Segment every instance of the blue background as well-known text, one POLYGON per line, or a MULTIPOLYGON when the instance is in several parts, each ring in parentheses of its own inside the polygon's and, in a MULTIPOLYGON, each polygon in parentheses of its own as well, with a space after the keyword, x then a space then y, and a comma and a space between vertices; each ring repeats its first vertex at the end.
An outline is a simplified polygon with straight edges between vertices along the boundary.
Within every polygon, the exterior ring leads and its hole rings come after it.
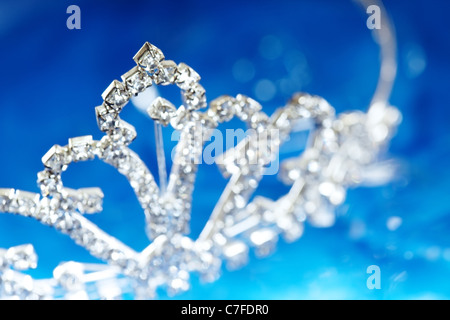
MULTIPOLYGON (((209 100, 223 94, 246 94, 262 101, 266 112, 270 114, 296 91, 305 91, 325 97, 339 112, 351 109, 365 110, 375 89, 378 72, 378 50, 366 26, 367 15, 350 1, 188 1, 179 3, 166 1, 32 1, 0 0, 0 185, 37 192, 36 173, 43 168, 39 158, 54 144, 66 145, 69 137, 91 134, 98 140, 102 135, 96 124, 94 107, 101 103, 101 93, 113 79, 117 79, 134 65, 132 57, 146 40, 162 49, 168 59, 189 64, 200 74, 209 100), (66 7, 76 3, 81 9, 81 30, 69 30, 66 26, 66 7)), ((203 285, 193 276, 193 289, 175 298, 185 299, 450 299, 449 273, 450 269, 450 170, 448 165, 450 157, 449 108, 450 41, 447 22, 450 5, 447 1, 388 1, 386 5, 397 31, 399 71, 391 100, 403 113, 403 121, 390 147, 390 155, 402 165, 393 183, 381 187, 351 189, 345 204, 338 211, 337 223, 332 228, 320 229, 307 226, 303 238, 292 244, 280 243, 275 254, 261 260, 252 257, 249 265, 238 271, 227 272, 215 283, 203 285), (376 264, 381 268, 381 290, 368 290, 366 267, 376 264), (393 232, 386 227, 391 216, 401 217, 403 223, 393 232)), ((149 245, 144 230, 144 216, 126 179, 110 167, 98 161, 75 164, 63 175, 65 185, 72 188, 100 186, 105 194, 105 211, 88 218, 138 251, 149 245)), ((38 277, 47 277, 61 260, 97 261, 67 237, 29 218, 4 214, 0 218, 0 248, 33 242, 39 256, 39 268, 30 273, 38 277)), ((215 166, 200 166, 194 195, 192 237, 198 235, 226 183, 215 166)), ((132 146, 156 174, 152 123, 129 104, 121 117, 136 126, 139 136, 132 146)), ((275 198, 288 190, 270 176, 262 185, 260 193, 275 198)), ((160 92, 178 104, 180 95, 175 88, 165 88, 160 92)), ((169 133, 166 137, 167 149, 173 147, 169 133)))

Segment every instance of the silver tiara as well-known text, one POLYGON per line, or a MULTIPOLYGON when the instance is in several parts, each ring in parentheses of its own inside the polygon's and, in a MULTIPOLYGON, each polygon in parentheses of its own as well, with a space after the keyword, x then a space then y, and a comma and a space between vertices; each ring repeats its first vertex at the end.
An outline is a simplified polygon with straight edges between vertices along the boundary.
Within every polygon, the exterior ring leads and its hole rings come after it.
POLYGON ((289 242, 301 238, 304 223, 322 227, 333 225, 335 219, 334 208, 344 202, 347 189, 365 182, 367 170, 377 162, 401 119, 401 113, 380 97, 380 92, 386 93, 386 78, 381 75, 379 89, 367 112, 355 111, 336 115, 332 106, 323 98, 299 92, 269 117, 258 102, 244 95, 222 96, 208 103, 198 73, 186 64, 167 60, 160 49, 146 42, 133 58, 137 64, 118 80, 114 80, 102 95, 103 103, 95 108, 98 126, 105 134, 99 141, 87 136, 71 138, 66 146, 54 145, 43 157, 44 170, 38 173, 39 193, 6 188, 0 189, 0 211, 30 217, 59 230, 105 263, 93 264, 66 261, 55 268, 51 279, 34 279, 23 271, 37 266, 37 255, 30 244, 0 250, 0 298, 39 299, 100 299, 119 298, 126 292, 140 299, 154 298, 157 289, 164 287, 170 295, 188 290, 190 274, 196 272, 205 281, 215 281, 220 275, 224 261, 230 270, 245 265, 251 248, 262 258, 274 250, 280 237, 289 242), (142 252, 137 252, 104 231, 83 215, 102 212, 103 192, 98 188, 71 189, 63 185, 61 175, 71 163, 87 161, 96 158, 111 165, 127 178, 144 212, 149 244, 142 252), (128 147, 136 137, 135 127, 120 118, 120 113, 133 96, 137 96, 153 85, 175 85, 180 88, 183 104, 178 108, 160 96, 153 101, 147 111, 155 124, 158 141, 162 127, 169 125, 181 133, 169 177, 165 184, 164 148, 157 142, 160 185, 156 183, 153 175, 138 155, 128 147), (236 117, 247 125, 249 134, 233 148, 227 151, 215 161, 228 182, 208 221, 197 239, 188 237, 194 183, 204 144, 219 125, 236 117), (301 155, 281 162, 279 176, 284 183, 290 186, 289 192, 277 200, 260 196, 252 197, 266 170, 277 156, 279 148, 298 127, 304 128, 306 123, 312 128, 310 141, 301 155))

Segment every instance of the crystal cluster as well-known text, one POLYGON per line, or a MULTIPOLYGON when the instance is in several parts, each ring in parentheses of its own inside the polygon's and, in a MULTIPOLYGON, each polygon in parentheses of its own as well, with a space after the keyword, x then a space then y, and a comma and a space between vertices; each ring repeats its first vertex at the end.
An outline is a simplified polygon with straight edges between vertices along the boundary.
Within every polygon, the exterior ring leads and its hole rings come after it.
POLYGON ((103 103, 95 108, 99 129, 106 134, 98 142, 90 136, 71 138, 66 146, 54 145, 43 157, 44 170, 37 174, 40 194, 12 189, 0 189, 0 211, 31 217, 66 234, 96 257, 108 264, 95 266, 74 262, 63 263, 55 269, 53 279, 35 280, 21 271, 37 266, 37 258, 31 244, 0 251, 0 297, 27 299, 60 298, 74 299, 95 298, 120 298, 123 292, 132 292, 136 298, 153 298, 157 289, 164 286, 171 295, 189 289, 189 274, 197 271, 205 281, 213 281, 219 277, 223 260, 231 270, 247 263, 249 249, 253 248, 258 256, 266 256, 273 251, 280 237, 292 242, 301 236, 306 221, 320 228, 334 224, 334 208, 345 201, 346 189, 361 183, 363 170, 375 161, 393 133, 401 117, 397 109, 383 104, 373 105, 368 113, 352 112, 336 116, 333 108, 322 98, 301 93, 294 95, 290 101, 269 117, 255 100, 240 94, 235 97, 222 96, 210 102, 208 109, 204 88, 199 84, 200 76, 188 65, 167 60, 161 50, 147 42, 134 57, 136 65, 121 77, 122 81, 114 80, 102 95, 103 103), (83 215, 102 212, 103 192, 97 188, 72 189, 64 186, 61 175, 72 162, 88 161, 96 158, 111 165, 127 178, 145 214, 147 232, 151 242, 145 250, 137 252, 99 228, 83 215), (148 115, 157 123, 181 131, 166 191, 160 190, 147 166, 129 147, 136 137, 136 129, 118 116, 131 98, 153 85, 173 85, 180 87, 183 105, 178 108, 160 96, 149 106, 148 115), (188 237, 192 196, 198 163, 212 130, 235 117, 246 123, 250 133, 235 147, 224 153, 216 163, 229 181, 200 236, 195 240, 188 237), (280 180, 291 186, 287 194, 275 200, 257 196, 249 202, 267 168, 276 157, 280 146, 300 124, 305 122, 312 123, 311 142, 300 156, 281 162, 280 180))

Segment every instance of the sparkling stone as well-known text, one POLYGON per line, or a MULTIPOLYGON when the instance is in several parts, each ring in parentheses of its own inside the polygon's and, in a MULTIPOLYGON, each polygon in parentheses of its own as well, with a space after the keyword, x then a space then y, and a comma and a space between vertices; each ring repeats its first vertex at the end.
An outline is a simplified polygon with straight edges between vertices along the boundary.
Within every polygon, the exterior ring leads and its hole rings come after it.
POLYGON ((290 158, 282 161, 280 165, 280 170, 279 177, 282 182, 287 185, 291 185, 294 181, 300 178, 302 174, 301 172, 300 165, 300 159, 297 157, 293 158, 290 158))
POLYGON ((396 125, 400 124, 400 123, 402 119, 402 115, 399 110, 396 107, 390 106, 386 108, 386 113, 383 118, 383 122, 389 126, 391 128, 396 125))
POLYGON ((335 113, 334 108, 332 108, 326 100, 319 97, 316 97, 317 101, 315 106, 316 110, 315 111, 317 115, 323 118, 330 117, 334 116, 335 113))
POLYGON ((183 97, 184 103, 188 110, 194 110, 206 107, 206 102, 205 89, 198 83, 194 83, 193 85, 189 87, 189 89, 182 93, 183 97))
POLYGON ((136 130, 132 125, 122 120, 121 120, 118 126, 113 131, 111 135, 111 137, 114 142, 114 143, 118 143, 122 145, 129 145, 135 139, 137 135, 136 130))
POLYGON ((319 185, 318 189, 321 194, 327 197, 332 204, 336 206, 341 204, 345 199, 346 190, 341 186, 330 182, 323 182, 319 185))
POLYGON ((122 296, 122 290, 120 281, 116 281, 115 279, 108 279, 106 280, 101 280, 97 282, 96 281, 96 286, 99 296, 100 300, 121 300, 122 296))
POLYGON ((110 247, 106 240, 100 239, 96 237, 92 241, 89 245, 88 247, 91 254, 102 259, 106 259, 110 250, 110 247))
POLYGON ((78 229, 75 235, 77 241, 83 246, 89 249, 90 252, 92 252, 91 249, 93 246, 96 240, 96 236, 95 235, 92 231, 81 229, 79 231, 78 229))
POLYGON ((305 117, 312 117, 317 118, 319 122, 329 117, 334 116, 334 109, 329 105, 327 101, 317 96, 312 96, 305 94, 301 93, 296 95, 290 100, 292 104, 297 107, 298 114, 305 117))
POLYGON ((240 268, 248 262, 248 247, 242 241, 235 241, 231 242, 226 245, 223 250, 224 255, 227 261, 227 266, 230 270, 234 270, 240 268))
POLYGON ((141 277, 147 280, 147 286, 154 290, 163 285, 167 285, 169 294, 172 295, 189 289, 189 271, 188 267, 189 263, 193 258, 192 253, 193 243, 191 239, 179 235, 175 235, 169 239, 165 234, 156 238, 151 245, 140 254, 140 264, 145 266, 141 277))
POLYGON ((67 300, 74 300, 78 301, 85 300, 89 300, 89 296, 87 292, 84 290, 79 290, 77 291, 69 292, 65 294, 64 299, 67 300))
POLYGON ((148 72, 153 73, 155 68, 157 67, 160 62, 164 59, 164 55, 160 49, 150 43, 146 42, 136 54, 133 58, 134 61, 148 72))
POLYGON ((171 119, 175 117, 176 113, 176 107, 169 101, 161 97, 157 97, 152 103, 150 107, 147 110, 148 115, 155 121, 165 126, 167 126, 171 120, 171 119))
POLYGON ((70 161, 70 157, 68 157, 66 148, 64 148, 58 145, 54 145, 42 158, 42 161, 45 166, 50 169, 55 173, 58 173, 66 170, 67 169, 67 165, 70 161))
POLYGON ((124 269, 127 269, 129 266, 129 259, 127 259, 126 254, 120 250, 116 249, 112 249, 109 253, 109 258, 108 260, 112 261, 112 263, 124 269))
MULTIPOLYGON (((131 169, 127 175, 130 181, 130 183, 137 193, 138 197, 145 198, 150 195, 156 192, 157 188, 156 184, 152 176, 145 165, 139 158, 136 154, 130 152, 130 156, 129 160, 131 169)), ((147 199, 150 201, 151 199, 147 199)))
POLYGON ((326 228, 332 226, 335 222, 335 214, 332 208, 325 206, 321 206, 315 213, 310 216, 309 217, 309 221, 313 226, 321 228, 326 228))
POLYGON ((130 153, 129 149, 117 148, 113 148, 115 147, 111 146, 104 150, 104 154, 102 156, 103 159, 108 163, 119 169, 123 174, 126 174, 131 171, 132 168, 130 162, 130 153))
POLYGON ((88 213, 88 214, 100 212, 104 209, 102 207, 104 195, 101 189, 93 187, 95 188, 82 188, 77 190, 80 195, 81 201, 80 212, 83 213, 88 213))
POLYGON ((335 189, 335 185, 331 182, 323 182, 319 185, 318 189, 321 194, 328 197, 334 193, 335 189))
POLYGON ((334 109, 323 99, 319 97, 313 96, 303 93, 299 93, 294 95, 289 102, 289 104, 292 108, 292 110, 296 112, 298 116, 304 118, 308 118, 312 117, 317 118, 319 122, 328 117, 334 115, 334 109))
POLYGON ((183 270, 179 270, 173 278, 169 281, 168 286, 168 294, 172 296, 179 294, 186 291, 190 289, 189 277, 189 273, 187 271, 183 270))
POLYGON ((51 199, 46 197, 42 199, 41 199, 38 210, 35 213, 35 218, 42 221, 43 223, 47 224, 52 225, 55 220, 56 222, 56 218, 52 219, 55 214, 55 210, 59 205, 59 201, 56 197, 51 199))
POLYGON ((293 95, 289 101, 289 104, 292 105, 305 105, 311 98, 312 97, 308 94, 301 92, 293 95))
POLYGON ((200 122, 204 131, 203 136, 204 136, 203 140, 205 141, 209 140, 212 131, 208 129, 215 129, 218 125, 217 121, 216 121, 210 116, 206 113, 200 113, 200 122))
POLYGON ((10 208, 16 213, 27 216, 33 215, 36 212, 40 197, 39 194, 24 191, 20 190, 17 190, 15 196, 15 200, 11 203, 10 208))
POLYGON ((255 113, 249 117, 248 121, 252 129, 254 129, 258 132, 262 133, 266 133, 267 138, 269 134, 268 130, 269 124, 269 118, 265 113, 261 112, 257 112, 255 113))
POLYGON ((268 228, 257 230, 251 233, 250 238, 251 242, 256 246, 256 253, 259 257, 263 257, 268 255, 273 252, 278 241, 278 237, 277 233, 273 230, 268 228))
POLYGON ((61 192, 62 186, 61 180, 60 180, 59 176, 54 174, 50 171, 49 170, 45 170, 38 173, 38 179, 37 181, 43 196, 49 196, 49 195, 61 192))
POLYGON ((23 245, 9 248, 5 255, 6 262, 11 265, 14 269, 18 270, 22 270, 33 269, 37 267, 37 256, 34 249, 32 245, 28 244, 27 245, 23 245))
POLYGON ((302 223, 298 222, 292 217, 288 216, 284 216, 284 217, 278 219, 277 222, 277 226, 282 230, 283 234, 282 234, 284 239, 288 242, 292 242, 298 240, 303 234, 304 230, 304 226, 302 223))
POLYGON ((237 116, 242 120, 245 121, 251 116, 257 112, 258 112, 262 110, 262 106, 256 101, 244 95, 240 94, 239 93, 236 97, 236 101, 235 108, 237 116))
POLYGON ((206 249, 202 248, 203 249, 197 249, 195 255, 196 259, 191 259, 191 265, 192 263, 191 269, 195 270, 199 272, 201 276, 201 280, 205 282, 212 282, 216 280, 220 277, 221 271, 222 261, 218 257, 218 252, 216 256, 210 252, 210 249, 206 249))
POLYGON ((331 128, 323 128, 317 132, 317 137, 314 142, 314 147, 321 150, 322 152, 323 153, 327 153, 332 154, 338 152, 339 148, 338 136, 336 132, 331 128))
POLYGON ((151 79, 147 73, 139 67, 135 66, 129 71, 123 75, 121 77, 126 86, 128 90, 131 94, 136 95, 141 92, 142 92, 148 87, 152 85, 151 79))
POLYGON ((234 115, 235 111, 235 98, 228 96, 222 96, 210 102, 210 108, 207 113, 215 120, 220 123, 228 121, 232 119, 234 115))
POLYGON ((60 202, 56 210, 57 212, 59 208, 62 213, 67 212, 75 211, 79 206, 81 201, 81 194, 76 190, 69 188, 64 188, 61 193, 61 197, 60 202))
POLYGON ((177 78, 178 74, 177 66, 175 62, 171 60, 166 60, 161 62, 158 66, 158 71, 154 78, 155 83, 159 85, 169 85, 174 83, 177 78))
POLYGON ((15 190, 13 189, 7 189, 4 188, 0 189, 0 211, 3 212, 8 212, 10 204, 15 195, 15 190))
POLYGON ((1 277, 3 290, 6 295, 13 298, 21 300, 30 299, 33 295, 32 290, 33 292, 34 284, 32 278, 28 275, 22 274, 12 270, 6 270, 1 277))
POLYGON ((83 161, 91 159, 95 158, 94 157, 94 155, 92 151, 93 141, 93 139, 91 135, 87 135, 89 136, 85 136, 77 137, 69 139, 69 148, 72 152, 73 160, 76 161, 83 161))
POLYGON ((68 262, 60 265, 54 269, 53 274, 54 277, 57 281, 60 286, 69 291, 77 291, 84 288, 84 283, 83 279, 84 273, 84 268, 82 264, 74 262, 68 262))
POLYGON ((291 104, 290 108, 291 107, 289 111, 291 120, 305 119, 309 119, 313 117, 314 116, 311 111, 311 110, 307 108, 303 105, 296 105, 292 106, 291 104))
POLYGON ((292 116, 292 112, 290 112, 290 108, 281 108, 276 110, 274 114, 272 116, 272 122, 277 129, 280 130, 280 134, 288 138, 288 137, 291 132, 292 128, 292 124, 291 120, 292 116))
POLYGON ((130 98, 130 95, 127 91, 125 87, 120 81, 114 80, 103 93, 102 96, 103 100, 112 108, 117 111, 120 111, 130 98))
POLYGON ((96 112, 97 122, 99 127, 101 131, 106 132, 108 132, 112 130, 119 125, 119 120, 120 122, 117 112, 113 109, 106 108, 108 107, 104 104, 95 108, 96 112))
POLYGON ((366 119, 366 115, 361 112, 351 112, 353 113, 344 114, 339 117, 339 122, 341 123, 341 127, 339 131, 339 144, 342 145, 341 149, 340 156, 346 158, 348 163, 352 162, 358 165, 366 165, 373 161, 378 150, 377 149, 376 144, 372 143, 368 129, 365 123, 366 119))
POLYGON ((57 218, 56 216, 52 225, 56 228, 64 232, 70 232, 73 228, 73 219, 71 214, 67 212, 62 212, 64 213, 57 214, 57 218))
POLYGON ((374 126, 372 127, 370 132, 369 132, 371 137, 374 142, 379 144, 384 142, 388 137, 389 133, 389 129, 386 124, 381 123, 374 126))
POLYGON ((188 90, 193 84, 199 82, 201 78, 197 72, 187 65, 183 63, 179 63, 177 68, 179 73, 176 82, 179 87, 184 90, 188 90))
POLYGON ((40 219, 42 222, 43 223, 50 226, 54 226, 60 217, 61 216, 54 211, 52 210, 49 211, 44 213, 42 211, 39 213, 41 217, 40 219))
POLYGON ((2 249, 0 249, 0 288, 1 286, 1 274, 5 268, 6 269, 8 266, 8 264, 5 257, 6 250, 2 249))
POLYGON ((177 130, 181 130, 184 126, 187 123, 193 120, 194 116, 195 117, 196 113, 190 111, 192 110, 186 110, 185 106, 181 105, 175 112, 170 121, 171 126, 175 129, 177 130))

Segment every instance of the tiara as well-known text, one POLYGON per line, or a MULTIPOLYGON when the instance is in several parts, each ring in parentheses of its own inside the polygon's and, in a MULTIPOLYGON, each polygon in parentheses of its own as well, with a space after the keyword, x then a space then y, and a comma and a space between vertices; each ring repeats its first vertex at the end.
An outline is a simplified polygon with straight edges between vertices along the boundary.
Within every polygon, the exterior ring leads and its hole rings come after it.
POLYGON ((37 256, 32 245, 28 244, 0 250, 0 298, 39 299, 102 299, 117 298, 128 292, 138 299, 154 298, 159 287, 165 288, 170 295, 189 290, 190 273, 198 273, 203 281, 212 282, 220 276, 223 262, 232 270, 247 264, 250 248, 260 257, 266 256, 274 250, 280 237, 289 242, 300 239, 305 222, 320 227, 333 225, 335 218, 334 209, 345 201, 347 188, 357 186, 364 181, 367 168, 378 161, 401 119, 401 113, 382 99, 374 99, 367 112, 355 111, 336 115, 333 107, 322 97, 297 92, 284 106, 268 116, 257 101, 244 95, 221 96, 208 103, 199 73, 186 64, 167 60, 160 49, 148 42, 134 56, 135 66, 121 77, 121 81, 114 80, 102 94, 103 103, 95 109, 98 126, 105 135, 98 141, 89 135, 69 139, 66 146, 55 145, 41 158, 45 169, 37 174, 40 193, 6 188, 0 189, 0 211, 30 217, 57 229, 105 263, 91 264, 71 261, 62 263, 55 268, 51 279, 34 279, 25 271, 37 267, 37 256), (128 180, 144 212, 149 244, 142 252, 135 251, 91 222, 85 215, 101 212, 104 194, 99 188, 72 189, 64 186, 61 175, 74 162, 88 161, 97 158, 112 166, 128 180), (192 197, 197 170, 205 143, 218 126, 235 118, 242 120, 250 130, 244 139, 214 161, 228 182, 208 221, 197 239, 189 238, 189 231, 192 197), (156 183, 153 175, 138 155, 128 147, 137 136, 135 127, 120 118, 121 111, 131 99, 152 87, 175 85, 181 90, 182 104, 179 108, 161 96, 153 100, 146 111, 155 124, 160 184, 156 183), (277 156, 280 147, 295 130, 304 129, 306 123, 311 132, 310 141, 300 156, 282 160, 278 177, 290 188, 286 195, 274 200, 261 196, 252 197, 265 173, 277 156), (169 177, 165 177, 166 172, 161 133, 162 128, 169 125, 180 134, 169 177), (111 283, 115 284, 117 290, 111 290, 111 283))

